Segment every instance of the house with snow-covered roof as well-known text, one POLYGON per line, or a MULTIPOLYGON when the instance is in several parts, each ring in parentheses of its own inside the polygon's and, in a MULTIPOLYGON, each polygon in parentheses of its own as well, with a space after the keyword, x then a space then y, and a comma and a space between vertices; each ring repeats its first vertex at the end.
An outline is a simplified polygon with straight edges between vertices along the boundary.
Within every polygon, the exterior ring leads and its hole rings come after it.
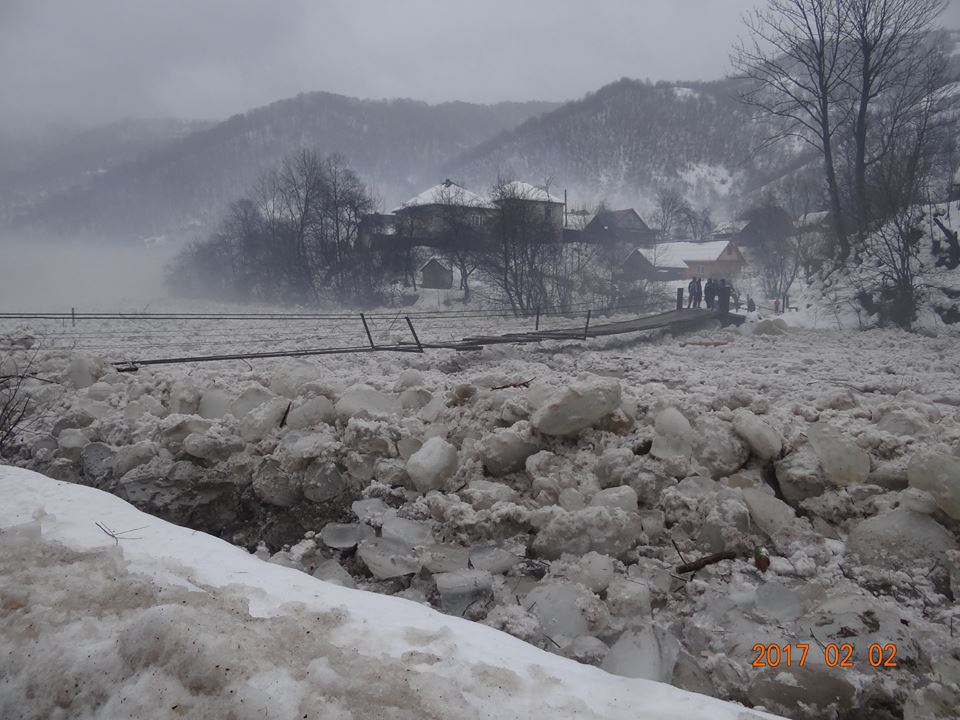
POLYGON ((632 208, 618 210, 602 210, 595 215, 585 227, 583 231, 583 240, 605 245, 617 243, 624 243, 636 247, 642 247, 654 244, 658 236, 656 231, 650 228, 636 211, 632 208))
POLYGON ((365 247, 382 251, 399 250, 417 246, 447 249, 460 245, 482 246, 488 232, 487 227, 497 208, 482 196, 449 179, 446 179, 402 203, 389 214, 365 216, 361 221, 361 240, 365 247), (372 231, 364 234, 364 228, 372 231))
POLYGON ((791 217, 783 208, 765 204, 748 210, 734 220, 727 221, 717 226, 711 234, 713 240, 734 240, 741 247, 756 247, 772 242, 779 242, 795 234, 796 230, 791 217))
POLYGON ((690 279, 694 277, 730 279, 738 275, 746 264, 746 260, 734 242, 729 240, 715 240, 706 242, 679 242, 661 243, 645 248, 639 248, 630 253, 621 266, 620 280, 667 280, 690 279))
POLYGON ((545 188, 535 186, 525 182, 515 180, 500 184, 495 189, 491 200, 493 204, 501 208, 508 205, 520 206, 533 215, 544 218, 556 231, 559 239, 564 223, 564 215, 565 201, 553 195, 545 188))

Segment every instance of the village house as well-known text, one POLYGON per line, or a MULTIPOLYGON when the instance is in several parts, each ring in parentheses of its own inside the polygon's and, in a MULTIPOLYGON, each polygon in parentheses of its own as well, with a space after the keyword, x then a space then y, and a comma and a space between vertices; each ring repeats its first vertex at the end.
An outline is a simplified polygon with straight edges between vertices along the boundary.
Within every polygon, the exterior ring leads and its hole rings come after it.
POLYGON ((624 261, 617 280, 626 281, 648 280, 667 281, 690 279, 694 277, 731 279, 737 276, 746 264, 746 260, 734 242, 729 240, 716 240, 701 243, 687 242, 660 243, 650 247, 635 249, 624 261))
POLYGON ((402 203, 389 214, 367 214, 360 221, 360 241, 362 246, 374 250, 387 251, 408 249, 412 247, 428 247, 442 250, 461 249, 482 250, 489 245, 494 218, 510 204, 518 203, 525 217, 543 218, 556 232, 558 240, 563 228, 565 202, 541 188, 523 182, 511 181, 498 188, 498 197, 492 201, 448 179, 402 203))
POLYGON ((403 203, 393 210, 395 232, 412 245, 443 248, 449 246, 453 240, 451 236, 478 235, 482 233, 497 210, 495 206, 478 194, 448 179, 403 203))
POLYGON ((520 181, 511 181, 498 188, 498 197, 494 199, 494 203, 501 205, 506 202, 523 202, 538 210, 549 223, 559 231, 563 228, 565 204, 564 200, 552 195, 545 189, 520 181))
POLYGON ((582 231, 582 240, 606 246, 621 244, 625 244, 635 248, 651 246, 656 243, 658 235, 656 231, 650 228, 633 208, 618 210, 603 210, 597 213, 582 231))
POLYGON ((783 208, 775 206, 762 206, 744 212, 735 220, 722 223, 715 228, 711 235, 714 240, 734 240, 739 247, 746 248, 761 246, 770 242, 779 243, 795 234, 796 229, 790 216, 783 208))

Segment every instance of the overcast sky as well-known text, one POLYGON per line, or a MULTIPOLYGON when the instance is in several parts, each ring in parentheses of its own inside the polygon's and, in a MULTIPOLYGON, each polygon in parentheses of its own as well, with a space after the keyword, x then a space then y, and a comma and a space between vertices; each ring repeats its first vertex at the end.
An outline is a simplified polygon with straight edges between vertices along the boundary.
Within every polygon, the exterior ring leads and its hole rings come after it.
MULTIPOLYGON (((323 90, 363 97, 409 97, 434 102, 455 99, 480 102, 534 99, 573 99, 623 76, 656 79, 714 79, 728 71, 728 52, 741 29, 740 14, 759 0, 362 0, 0 0, 0 128, 37 128, 54 121, 89 125, 132 115, 216 119, 304 91, 323 90)), ((952 0, 945 23, 960 28, 960 0, 952 0)))

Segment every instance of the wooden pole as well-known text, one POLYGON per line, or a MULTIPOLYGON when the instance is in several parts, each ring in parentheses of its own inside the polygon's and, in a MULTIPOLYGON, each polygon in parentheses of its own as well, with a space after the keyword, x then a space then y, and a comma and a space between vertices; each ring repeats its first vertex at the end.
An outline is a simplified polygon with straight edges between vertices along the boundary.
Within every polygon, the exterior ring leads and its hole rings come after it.
POLYGON ((540 321, 541 309, 539 305, 536 310, 536 312, 535 331, 539 331, 540 321))
POLYGON ((588 309, 585 326, 583 338, 585 341, 588 337, 591 315, 591 311, 592 310, 588 309))
POLYGON ((71 306, 71 312, 72 326, 74 326, 75 328, 76 323, 75 308, 71 306))
POLYGON ((419 339, 412 323, 409 316, 405 316, 406 321, 411 332, 418 347, 419 352, 422 353, 424 352, 423 347, 419 339))
POLYGON ((376 347, 372 338, 364 313, 359 313, 371 348, 374 349, 376 347))

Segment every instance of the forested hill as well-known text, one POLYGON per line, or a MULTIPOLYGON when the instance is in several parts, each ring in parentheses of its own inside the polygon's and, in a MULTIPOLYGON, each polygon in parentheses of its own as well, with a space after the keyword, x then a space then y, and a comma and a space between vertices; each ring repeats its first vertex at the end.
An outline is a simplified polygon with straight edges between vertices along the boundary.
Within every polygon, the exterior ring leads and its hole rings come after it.
POLYGON ((41 199, 64 191, 95 176, 104 174, 190 134, 208 128, 213 123, 200 121, 186 121, 174 118, 128 118, 107 124, 83 129, 37 129, 34 133, 0 134, 0 222, 35 204, 41 199))
POLYGON ((769 129, 751 121, 749 109, 738 102, 736 81, 728 80, 706 83, 652 83, 623 79, 543 116, 533 119, 459 156, 445 168, 450 175, 463 178, 468 184, 484 185, 499 174, 522 177, 534 183, 549 180, 554 189, 568 188, 579 201, 594 202, 600 199, 640 206, 664 185, 678 184, 692 202, 704 205, 723 205, 729 196, 750 189, 797 157, 789 152, 766 153, 760 161, 756 152, 769 129))
POLYGON ((253 110, 187 136, 104 173, 88 177, 68 191, 55 194, 21 213, 15 222, 21 227, 40 227, 44 230, 135 239, 190 225, 209 225, 217 220, 226 204, 247 191, 262 170, 276 166, 283 157, 305 146, 324 154, 339 152, 387 205, 401 201, 437 181, 441 166, 456 155, 532 117, 556 108, 559 103, 533 102, 484 105, 456 102, 433 105, 409 100, 369 101, 316 91, 253 110))

